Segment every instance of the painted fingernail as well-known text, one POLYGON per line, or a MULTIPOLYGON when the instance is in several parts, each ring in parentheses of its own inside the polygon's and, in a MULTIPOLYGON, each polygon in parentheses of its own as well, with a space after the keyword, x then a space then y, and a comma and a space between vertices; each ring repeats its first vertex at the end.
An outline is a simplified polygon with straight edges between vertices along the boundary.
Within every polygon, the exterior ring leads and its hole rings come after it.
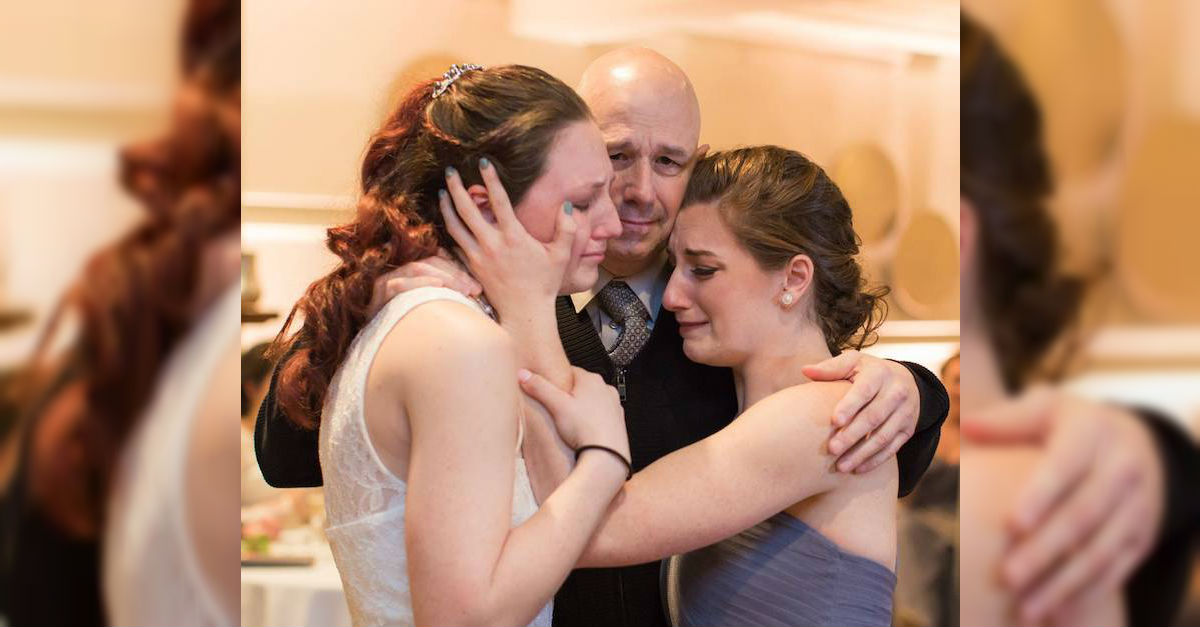
POLYGON ((445 174, 446 178, 454 177, 457 173, 456 168, 450 166, 445 169, 445 174))
POLYGON ((573 213, 573 205, 571 201, 566 201, 563 206, 563 210, 565 214, 570 215, 573 213))
POLYGON ((486 169, 491 166, 490 161, 485 157, 479 159, 479 165, 481 169, 486 169))
POLYGON ((445 200, 447 196, 447 191, 444 189, 439 189, 438 191, 438 195, 440 200, 445 200))

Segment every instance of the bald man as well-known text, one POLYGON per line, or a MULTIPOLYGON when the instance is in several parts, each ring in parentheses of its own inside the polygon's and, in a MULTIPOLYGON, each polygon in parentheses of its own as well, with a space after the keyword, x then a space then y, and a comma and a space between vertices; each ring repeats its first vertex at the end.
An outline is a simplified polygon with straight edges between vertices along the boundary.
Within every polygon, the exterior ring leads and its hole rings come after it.
MULTIPOLYGON (((610 192, 623 228, 620 237, 609 240, 599 279, 591 290, 559 299, 559 331, 571 362, 599 372, 621 392, 635 471, 674 451, 713 434, 729 424, 738 411, 731 370, 692 363, 684 355, 675 315, 661 307, 662 296, 672 270, 665 248, 694 165, 709 149, 700 143, 701 115, 698 99, 686 74, 669 59, 647 48, 629 46, 600 56, 583 73, 578 89, 599 124, 615 172, 610 192), (648 314, 651 337, 632 362, 622 366, 603 357, 619 343, 622 329, 606 313, 601 296, 615 280, 636 294, 648 314)), ((831 451, 846 452, 838 463, 841 470, 870 469, 897 454, 903 495, 908 493, 931 461, 948 405, 944 388, 933 374, 919 366, 881 360, 851 351, 826 363, 825 376, 834 380, 854 375, 863 399, 873 400, 831 442, 831 451)), ((554 627, 593 625, 665 625, 657 563, 622 568, 577 570, 570 575, 555 598, 554 627)))
MULTIPOLYGON (((622 235, 610 241, 597 283, 588 291, 557 299, 558 331, 570 363, 600 374, 622 394, 634 472, 670 453, 718 432, 737 415, 737 399, 731 370, 697 364, 686 359, 674 314, 660 306, 671 268, 665 249, 693 167, 708 149, 699 145, 700 108, 690 80, 676 64, 650 49, 619 48, 599 58, 586 69, 578 88, 599 123, 616 175, 609 191, 622 223, 622 235), (637 297, 650 334, 634 351, 616 351, 624 328, 605 311, 615 292, 637 297)), ((854 385, 838 409, 840 428, 829 443, 841 471, 868 470, 895 455, 898 460, 901 494, 908 493, 931 461, 948 405, 945 389, 929 370, 848 351, 820 365, 815 378, 852 379, 854 385)), ((659 583, 659 562, 621 568, 587 569, 572 572, 555 598, 554 627, 581 625, 665 625, 659 583)), ((256 427, 257 456, 267 482, 279 488, 321 485, 316 432, 298 430, 276 407, 273 380, 271 390, 261 407, 256 427)), ((406 286, 404 279, 423 271, 405 266, 377 282, 375 309, 406 286)), ((458 288, 471 279, 450 277, 447 286, 458 288)))

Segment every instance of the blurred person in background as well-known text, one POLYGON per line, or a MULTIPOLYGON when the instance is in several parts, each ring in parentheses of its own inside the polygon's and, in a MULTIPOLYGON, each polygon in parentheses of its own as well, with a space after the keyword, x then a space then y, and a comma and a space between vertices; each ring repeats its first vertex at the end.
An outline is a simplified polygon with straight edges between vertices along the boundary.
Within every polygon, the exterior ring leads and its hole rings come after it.
POLYGON ((243 508, 277 497, 282 493, 268 485, 263 477, 254 456, 253 443, 254 418, 257 413, 259 405, 266 394, 270 375, 274 365, 266 356, 269 343, 259 343, 242 354, 241 365, 241 501, 243 508))
POLYGON ((267 552, 272 541, 276 540, 284 529, 307 523, 311 512, 307 502, 311 494, 320 493, 320 489, 304 489, 286 490, 270 486, 265 480, 255 458, 253 438, 254 420, 259 406, 267 392, 269 378, 275 364, 267 357, 269 343, 256 344, 241 355, 241 483, 241 522, 243 546, 243 558, 262 552, 263 539, 267 541, 267 552))
POLYGON ((1185 589, 1190 547, 1200 516, 1200 454, 1183 430, 1155 412, 1087 401, 1035 382, 1059 375, 1045 364, 1048 352, 1078 318, 1085 286, 1081 280, 1060 274, 1056 228, 1045 205, 1054 185, 1043 145, 1039 108, 1020 73, 989 33, 965 16, 962 21, 961 135, 962 314, 962 527, 961 588, 964 625, 1027 624, 1088 625, 1111 624, 1158 625, 1169 623, 1185 589))
POLYGON ((958 561, 958 542, 959 460, 960 356, 957 352, 943 364, 940 374, 949 396, 949 410, 934 459, 926 474, 910 495, 901 500, 898 521, 899 537, 895 621, 897 627, 910 627, 936 625, 954 626, 959 620, 958 561))
POLYGON ((915 508, 934 507, 956 509, 958 500, 958 481, 960 434, 960 356, 957 352, 943 364, 940 374, 947 391, 949 400, 949 409, 933 462, 922 481, 904 502, 915 508))
POLYGON ((183 624, 198 625, 235 624, 238 604, 238 574, 235 547, 237 495, 234 392, 238 380, 240 132, 240 4, 229 0, 194 0, 187 8, 182 31, 181 82, 175 95, 169 131, 162 139, 128 147, 122 154, 122 182, 144 205, 147 215, 119 240, 92 256, 57 308, 23 376, 21 417, 14 431, 15 461, 0 483, 0 617, 14 625, 183 624), (49 350, 68 329, 76 318, 78 330, 61 353, 49 350))

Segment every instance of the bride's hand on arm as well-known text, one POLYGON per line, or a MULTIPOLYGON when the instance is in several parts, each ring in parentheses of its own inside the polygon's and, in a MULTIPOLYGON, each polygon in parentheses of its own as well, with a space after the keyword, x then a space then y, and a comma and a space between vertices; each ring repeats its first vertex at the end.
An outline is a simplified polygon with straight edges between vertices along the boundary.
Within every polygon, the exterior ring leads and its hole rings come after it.
MULTIPOLYGON (((401 323, 413 329, 390 351, 390 358, 405 364, 394 379, 409 419, 411 440, 405 522, 408 565, 414 612, 417 624, 527 624, 551 597, 569 573, 611 499, 625 479, 625 465, 611 456, 584 454, 564 482, 531 518, 515 528, 511 526, 519 391, 516 385, 517 363, 511 338, 500 328, 458 303, 430 303, 411 312, 401 323)), ((602 404, 612 422, 613 403, 602 404)))
POLYGON ((601 376, 573 366, 574 390, 567 392, 557 387, 538 374, 525 370, 518 371, 518 377, 523 391, 530 397, 543 405, 553 419, 559 435, 566 446, 575 449, 589 445, 598 445, 617 450, 626 461, 630 460, 629 445, 625 426, 623 409, 615 388, 606 384, 601 376))

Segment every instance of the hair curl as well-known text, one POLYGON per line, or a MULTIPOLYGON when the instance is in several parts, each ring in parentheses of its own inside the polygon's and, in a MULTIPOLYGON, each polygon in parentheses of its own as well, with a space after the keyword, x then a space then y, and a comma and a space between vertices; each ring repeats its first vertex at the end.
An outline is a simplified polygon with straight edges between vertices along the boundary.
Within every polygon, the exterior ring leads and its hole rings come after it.
POLYGON ((79 403, 65 403, 68 425, 56 433, 56 449, 80 453, 31 460, 31 483, 45 477, 66 479, 49 494, 37 493, 33 498, 54 500, 56 507, 46 507, 47 515, 85 522, 94 533, 102 524, 115 462, 148 403, 164 361, 196 321, 201 259, 207 243, 236 232, 240 221, 240 156, 237 140, 221 121, 218 110, 235 98, 240 84, 240 12, 237 3, 224 0, 197 0, 189 5, 183 26, 184 81, 200 90, 190 109, 178 111, 170 131, 161 138, 125 147, 120 154, 120 179, 127 191, 141 202, 146 214, 131 230, 87 259, 81 274, 57 306, 23 377, 27 392, 20 401, 30 420, 61 399, 80 398, 79 403), (65 358, 50 365, 51 340, 61 328, 66 311, 80 314, 79 335, 65 358))

